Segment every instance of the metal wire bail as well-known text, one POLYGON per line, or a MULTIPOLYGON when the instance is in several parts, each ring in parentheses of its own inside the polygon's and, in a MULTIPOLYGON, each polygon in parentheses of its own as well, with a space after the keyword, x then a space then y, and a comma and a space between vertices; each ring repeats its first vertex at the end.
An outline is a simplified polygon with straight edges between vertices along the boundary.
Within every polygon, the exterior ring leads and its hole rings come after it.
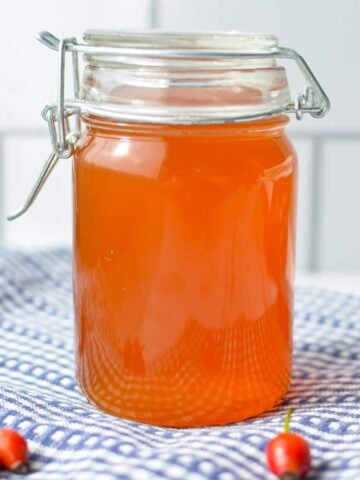
POLYGON ((17 218, 27 211, 34 201, 59 159, 71 158, 80 131, 80 110, 87 107, 81 103, 79 96, 80 87, 78 53, 108 56, 120 53, 124 57, 146 57, 153 58, 164 56, 171 56, 179 58, 190 58, 195 56, 201 58, 214 59, 226 57, 231 58, 243 57, 252 58, 290 59, 295 61, 307 83, 304 93, 297 96, 295 100, 287 105, 283 111, 287 113, 295 113, 297 120, 301 119, 306 112, 317 118, 323 117, 329 111, 330 103, 328 98, 309 66, 301 56, 294 50, 281 47, 275 47, 270 51, 250 52, 205 50, 201 49, 153 49, 118 47, 104 47, 78 43, 76 38, 59 39, 49 32, 39 32, 38 40, 50 49, 58 51, 58 84, 57 103, 46 105, 42 112, 43 118, 47 121, 53 150, 24 205, 15 214, 8 216, 9 220, 17 218), (65 89, 66 55, 67 51, 71 53, 72 59, 73 87, 74 99, 65 101, 65 89), (75 120, 75 128, 71 131, 69 119, 72 115, 75 120))

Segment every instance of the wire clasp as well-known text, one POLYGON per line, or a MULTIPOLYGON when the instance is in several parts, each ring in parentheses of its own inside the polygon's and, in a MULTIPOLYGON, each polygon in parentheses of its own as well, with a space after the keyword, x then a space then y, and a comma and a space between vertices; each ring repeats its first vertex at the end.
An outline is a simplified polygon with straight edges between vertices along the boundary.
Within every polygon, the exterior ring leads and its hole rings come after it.
MULTIPOLYGON (((25 203, 18 211, 7 217, 10 221, 23 215, 33 203, 44 184, 60 158, 64 159, 69 158, 73 155, 75 145, 80 134, 80 112, 86 112, 87 105, 80 100, 79 64, 78 54, 108 56, 119 55, 123 58, 157 58, 161 57, 218 59, 223 58, 250 58, 289 59, 294 60, 304 77, 307 84, 303 93, 298 95, 295 100, 275 112, 270 112, 263 116, 268 116, 281 113, 295 113, 297 120, 301 119, 306 112, 317 118, 323 117, 329 111, 330 103, 328 98, 309 66, 302 57, 294 50, 281 47, 275 47, 268 51, 229 51, 197 49, 179 49, 140 48, 121 46, 110 47, 78 43, 75 37, 61 40, 45 31, 38 34, 38 40, 49 48, 58 52, 58 90, 56 103, 46 105, 42 112, 43 118, 47 121, 52 145, 52 151, 25 203), (73 100, 65 100, 65 77, 66 55, 67 51, 71 54, 72 60, 73 88, 73 100), (74 120, 75 125, 71 129, 70 122, 71 116, 74 120)), ((241 120, 252 120, 252 118, 241 117, 241 120)))

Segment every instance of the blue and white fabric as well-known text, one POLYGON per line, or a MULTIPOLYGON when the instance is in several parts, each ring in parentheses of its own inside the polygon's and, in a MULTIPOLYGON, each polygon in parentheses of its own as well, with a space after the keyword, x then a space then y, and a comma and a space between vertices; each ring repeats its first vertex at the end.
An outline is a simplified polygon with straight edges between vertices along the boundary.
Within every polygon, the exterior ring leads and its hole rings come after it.
MULTIPOLYGON (((268 472, 265 462, 264 449, 268 440, 281 430, 285 411, 291 405, 296 407, 292 422, 293 430, 305 436, 311 444, 314 468, 306 478, 324 480, 360 480, 360 296, 302 287, 297 290, 296 300, 293 381, 284 404, 261 417, 229 426, 197 429, 168 429, 139 424, 106 415, 87 403, 76 384, 74 376, 71 254, 67 249, 27 253, 5 250, 0 251, 0 426, 17 429, 28 439, 31 453, 31 480, 108 480, 121 479, 144 480, 155 479, 178 480, 265 480, 275 478, 268 472)), ((15 479, 15 475, 1 471, 0 478, 15 479)))

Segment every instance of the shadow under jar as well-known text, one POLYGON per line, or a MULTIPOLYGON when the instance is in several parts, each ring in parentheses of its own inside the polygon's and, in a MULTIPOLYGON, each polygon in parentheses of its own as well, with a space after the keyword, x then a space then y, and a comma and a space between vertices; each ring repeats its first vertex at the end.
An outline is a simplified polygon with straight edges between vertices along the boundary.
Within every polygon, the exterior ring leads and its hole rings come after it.
POLYGON ((269 58, 227 58, 226 52, 236 50, 269 51, 277 45, 276 37, 262 35, 214 34, 125 33, 88 31, 84 39, 91 45, 164 50, 164 55, 153 58, 87 55, 80 99, 89 106, 81 118, 84 127, 74 153, 74 272, 78 381, 87 398, 98 407, 112 414, 147 423, 166 426, 220 425, 253 416, 271 408, 282 399, 289 385, 291 368, 296 166, 296 154, 284 131, 289 118, 281 113, 290 100, 285 70, 269 58), (168 52, 172 49, 195 49, 224 51, 223 58, 173 58, 168 52))

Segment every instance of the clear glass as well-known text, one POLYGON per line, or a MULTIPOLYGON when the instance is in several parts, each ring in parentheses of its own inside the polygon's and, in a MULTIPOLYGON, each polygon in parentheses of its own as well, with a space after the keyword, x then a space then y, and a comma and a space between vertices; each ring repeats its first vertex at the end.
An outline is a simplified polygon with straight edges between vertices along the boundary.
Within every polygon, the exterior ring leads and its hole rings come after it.
POLYGON ((89 62, 85 70, 81 97, 83 101, 82 111, 93 115, 109 117, 114 119, 140 122, 177 124, 237 122, 281 113, 290 102, 289 88, 284 68, 277 65, 274 57, 233 57, 228 55, 238 52, 257 54, 269 54, 277 45, 277 38, 269 35, 241 34, 236 32, 192 34, 157 32, 134 33, 124 32, 90 31, 85 34, 85 40, 92 45, 117 48, 113 55, 88 55, 84 58, 89 62), (125 56, 121 54, 122 49, 132 49, 133 55, 125 56), (157 55, 151 58, 142 53, 150 50, 157 55), (198 51, 208 55, 200 57, 198 51))

